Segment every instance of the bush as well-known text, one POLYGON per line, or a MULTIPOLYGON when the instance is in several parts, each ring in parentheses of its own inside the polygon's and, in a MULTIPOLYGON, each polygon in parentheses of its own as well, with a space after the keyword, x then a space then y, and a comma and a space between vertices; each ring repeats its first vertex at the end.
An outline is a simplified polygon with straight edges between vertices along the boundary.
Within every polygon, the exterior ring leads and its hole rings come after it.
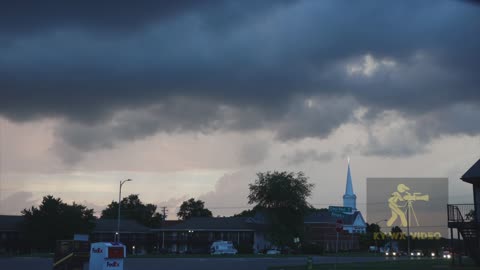
POLYGON ((302 252, 305 254, 319 254, 319 255, 323 254, 324 251, 322 246, 318 244, 314 243, 307 243, 302 246, 302 252))

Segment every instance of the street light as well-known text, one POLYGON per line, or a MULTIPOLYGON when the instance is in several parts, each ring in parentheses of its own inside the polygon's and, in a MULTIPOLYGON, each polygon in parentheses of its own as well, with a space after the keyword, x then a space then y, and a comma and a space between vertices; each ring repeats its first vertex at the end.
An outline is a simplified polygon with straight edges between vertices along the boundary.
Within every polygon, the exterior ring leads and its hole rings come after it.
MULTIPOLYGON (((380 226, 377 224, 381 222, 385 222, 388 220, 386 219, 382 219, 380 220, 379 220, 373 223, 374 224, 376 224, 379 228, 379 232, 381 232, 380 230, 380 226)), ((379 250, 377 240, 376 236, 375 238, 374 236, 375 240, 375 247, 376 251, 379 250)))
POLYGON ((133 181, 130 179, 125 179, 127 180, 120 181, 119 192, 118 208, 118 212, 117 229, 116 235, 117 237, 117 242, 120 242, 120 224, 121 206, 121 192, 123 184, 126 182, 133 181))

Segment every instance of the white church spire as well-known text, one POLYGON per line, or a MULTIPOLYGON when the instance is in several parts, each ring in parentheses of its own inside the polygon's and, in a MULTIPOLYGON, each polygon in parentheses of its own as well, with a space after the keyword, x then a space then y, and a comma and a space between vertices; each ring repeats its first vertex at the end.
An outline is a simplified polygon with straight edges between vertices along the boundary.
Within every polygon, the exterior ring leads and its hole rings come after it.
POLYGON ((355 212, 356 208, 356 196, 353 191, 353 186, 351 174, 350 169, 350 157, 348 157, 348 166, 347 177, 345 193, 343 196, 343 201, 344 207, 351 207, 355 212))

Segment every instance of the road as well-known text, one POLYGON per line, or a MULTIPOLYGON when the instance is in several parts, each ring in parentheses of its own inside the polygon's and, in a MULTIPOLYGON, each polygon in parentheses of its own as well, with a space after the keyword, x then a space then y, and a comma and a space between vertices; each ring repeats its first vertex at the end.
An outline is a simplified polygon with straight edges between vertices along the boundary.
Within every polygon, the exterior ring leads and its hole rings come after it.
MULTIPOLYGON (((194 269, 203 270, 219 269, 238 270, 264 270, 271 266, 298 265, 305 265, 308 257, 286 257, 274 258, 270 257, 260 258, 257 257, 253 258, 130 258, 126 258, 124 270, 190 270, 194 269)), ((16 257, 14 258, 0 258, 0 270, 52 270, 52 260, 48 258, 16 257)), ((384 261, 385 257, 338 257, 339 263, 363 262, 380 261, 384 261)), ((315 264, 326 263, 335 263, 335 257, 323 257, 318 256, 313 258, 315 264)))

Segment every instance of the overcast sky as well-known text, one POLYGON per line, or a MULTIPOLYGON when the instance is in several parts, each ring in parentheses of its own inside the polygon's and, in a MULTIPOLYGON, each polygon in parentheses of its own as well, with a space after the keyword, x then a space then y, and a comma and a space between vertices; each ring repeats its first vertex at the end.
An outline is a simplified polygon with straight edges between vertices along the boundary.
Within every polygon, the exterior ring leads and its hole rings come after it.
POLYGON ((439 0, 425 1, 225 1, 79 1, 67 4, 63 1, 0 2, 0 214, 18 214, 24 208, 38 203, 43 195, 52 194, 68 202, 75 201, 92 207, 98 212, 118 196, 118 181, 128 178, 135 180, 124 185, 123 194, 137 193, 144 202, 170 207, 169 219, 175 218, 175 208, 184 200, 193 197, 203 199, 215 215, 229 215, 247 209, 248 184, 254 181, 256 172, 271 170, 303 171, 316 186, 310 200, 317 208, 340 203, 345 187, 347 156, 351 156, 351 169, 359 208, 365 210, 365 178, 370 177, 450 177, 450 202, 472 202, 471 187, 458 179, 480 156, 480 75, 480 34, 480 6, 470 1, 439 0))

